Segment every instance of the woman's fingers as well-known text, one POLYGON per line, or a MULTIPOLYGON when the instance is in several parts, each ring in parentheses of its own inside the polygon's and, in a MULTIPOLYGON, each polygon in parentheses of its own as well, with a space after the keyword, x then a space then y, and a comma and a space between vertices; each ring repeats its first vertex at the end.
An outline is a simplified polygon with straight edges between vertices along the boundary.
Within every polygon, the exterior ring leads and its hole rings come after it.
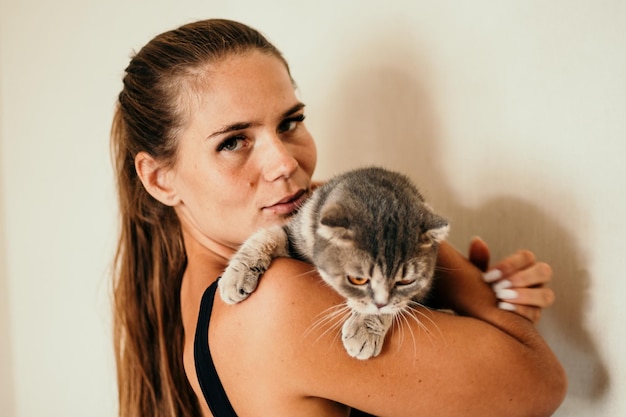
POLYGON ((542 308, 525 305, 514 304, 506 301, 501 301, 498 305, 499 308, 505 310, 513 312, 527 319, 535 324, 540 320, 542 312, 542 308))
MULTIPOLYGON (((495 294, 499 301, 498 307, 502 309, 515 312, 520 315, 525 317, 534 323, 538 322, 541 316, 542 309, 549 307, 555 302, 555 294, 552 289, 541 284, 537 286, 525 287, 516 287, 512 286, 511 281, 503 280, 492 285, 495 294)), ((529 282, 536 282, 534 278, 529 282)))
POLYGON ((534 287, 547 284, 551 280, 553 272, 550 266, 544 262, 538 262, 526 268, 513 273, 507 276, 503 272, 501 277, 496 281, 491 281, 494 285, 494 290, 509 288, 515 288, 534 287))
POLYGON ((486 243, 480 237, 475 237, 470 240, 469 254, 468 258, 470 262, 480 270, 484 272, 488 269, 490 258, 490 252, 488 247, 486 243))
POLYGON ((547 287, 537 287, 533 288, 514 288, 498 289, 494 288, 497 299, 519 305, 525 305, 535 307, 546 308, 553 304, 555 300, 555 295, 553 290, 547 287))
POLYGON ((484 280, 491 285, 499 301, 498 306, 502 309, 514 312, 537 324, 541 316, 542 309, 551 306, 555 300, 555 292, 546 286, 552 278, 553 271, 547 263, 537 262, 533 253, 527 250, 520 250, 503 260, 484 274, 484 280))
POLYGON ((519 250, 502 261, 493 267, 490 271, 485 274, 485 280, 488 282, 495 282, 513 275, 518 272, 526 269, 534 265, 536 260, 534 254, 527 250, 519 250))

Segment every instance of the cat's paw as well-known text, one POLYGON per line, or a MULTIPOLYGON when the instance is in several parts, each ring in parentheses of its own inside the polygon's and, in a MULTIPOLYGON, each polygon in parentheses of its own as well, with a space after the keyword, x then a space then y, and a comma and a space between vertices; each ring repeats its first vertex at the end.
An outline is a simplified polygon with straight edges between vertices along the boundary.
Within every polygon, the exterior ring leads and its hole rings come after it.
POLYGON ((250 267, 244 263, 231 262, 220 278, 218 284, 220 295, 223 301, 229 304, 235 304, 244 300, 256 289, 260 275, 266 270, 258 267, 250 267))
POLYGON ((344 347, 349 355, 357 359, 364 360, 377 356, 381 352, 386 334, 392 322, 392 316, 388 315, 368 315, 353 313, 344 324, 342 328, 342 340, 344 347))
POLYGON ((235 304, 246 299, 257 287, 260 276, 268 269, 274 257, 288 255, 287 235, 281 225, 276 227, 261 230, 248 239, 231 259, 218 284, 221 298, 228 304, 235 304))

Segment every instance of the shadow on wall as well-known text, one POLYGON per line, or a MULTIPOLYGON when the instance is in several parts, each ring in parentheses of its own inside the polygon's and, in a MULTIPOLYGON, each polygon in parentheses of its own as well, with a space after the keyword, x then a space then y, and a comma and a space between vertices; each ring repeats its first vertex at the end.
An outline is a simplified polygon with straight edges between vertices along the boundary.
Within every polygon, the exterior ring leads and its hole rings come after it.
MULTIPOLYGON (((469 208, 456 199, 446 181, 437 145, 439 137, 437 116, 428 91, 428 67, 426 62, 421 62, 407 36, 387 37, 387 42, 361 42, 368 45, 366 50, 353 49, 354 54, 343 58, 343 70, 329 98, 336 112, 328 119, 331 138, 338 138, 331 152, 319 156, 336 171, 371 164, 385 166, 405 173, 415 179, 429 201, 452 221, 452 244, 464 251, 472 235, 479 235, 491 245, 495 260, 524 247, 532 249, 539 259, 547 261, 554 269, 554 281, 551 285, 557 293, 558 301, 544 316, 540 329, 566 368, 570 382, 568 395, 593 402, 601 399, 608 389, 609 381, 608 374, 583 323, 589 283, 589 277, 585 270, 586 260, 574 237, 554 219, 537 207, 516 197, 505 196, 492 200, 477 208, 469 208)), ((556 203, 569 213, 577 207, 568 198, 552 196, 556 203)), ((518 174, 527 178, 528 172, 518 174)), ((489 173, 485 173, 485 181, 489 179, 489 173)), ((584 216, 577 216, 580 220, 584 223, 584 216)), ((554 190, 555 195, 562 190, 554 190)))
MULTIPOLYGON (((593 341, 585 328, 584 317, 588 306, 587 293, 590 283, 590 278, 584 267, 587 263, 583 252, 578 246, 574 236, 561 226, 559 221, 527 202, 514 197, 503 197, 489 201, 478 209, 472 210, 456 205, 451 212, 450 218, 458 219, 456 238, 459 242, 467 242, 478 229, 482 238, 496 246, 502 256, 521 248, 531 248, 540 260, 545 260, 553 267, 554 278, 550 285, 557 293, 557 301, 553 307, 546 312, 539 327, 548 342, 562 362, 568 374, 569 380, 568 395, 591 402, 600 400, 607 391, 609 383, 608 371, 602 363, 593 341)), ((576 208, 567 198, 551 196, 565 211, 573 212, 576 208)), ((579 215, 572 218, 583 218, 579 215)))
MULTIPOLYGON (((6 229, 5 231, 6 217, 4 207, 4 198, 3 179, 0 174, 0 334, 4 336, 0 338, 0 379, 0 404, 2 404, 2 411, 3 415, 9 417, 15 415, 14 385, 12 360, 10 316, 8 286, 8 275, 6 249, 6 229)), ((0 161, 2 158, 2 146, 0 141, 0 161)))

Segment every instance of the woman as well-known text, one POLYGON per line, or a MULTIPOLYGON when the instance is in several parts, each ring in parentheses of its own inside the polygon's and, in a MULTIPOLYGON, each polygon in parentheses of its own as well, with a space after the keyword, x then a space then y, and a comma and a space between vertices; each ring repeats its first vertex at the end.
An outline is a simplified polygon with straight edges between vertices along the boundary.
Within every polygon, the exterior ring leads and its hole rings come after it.
MULTIPOLYGON (((442 245, 439 258, 440 276, 436 290, 438 306, 455 309, 459 316, 422 311, 427 332, 411 321, 388 336, 381 356, 362 362, 351 358, 344 351, 332 327, 321 325, 320 318, 342 300, 323 284, 309 265, 290 259, 277 259, 264 275, 256 292, 242 304, 230 307, 212 296, 216 280, 239 244, 259 228, 285 221, 308 195, 316 159, 315 145, 304 125, 304 106, 295 96, 288 66, 278 50, 254 29, 228 20, 209 20, 189 24, 156 37, 137 53, 128 66, 114 121, 112 135, 122 219, 114 285, 115 317, 115 340, 121 416, 288 416, 347 416, 353 407, 375 415, 480 416, 550 415, 563 400, 565 379, 561 366, 533 326, 541 310, 553 302, 553 293, 545 286, 552 271, 525 250, 512 255, 485 276, 496 284, 507 304, 500 305, 519 314, 498 309, 495 292, 483 281, 481 272, 448 245, 442 245)), ((473 242, 470 258, 477 264, 486 265, 489 251, 481 241, 473 242)))

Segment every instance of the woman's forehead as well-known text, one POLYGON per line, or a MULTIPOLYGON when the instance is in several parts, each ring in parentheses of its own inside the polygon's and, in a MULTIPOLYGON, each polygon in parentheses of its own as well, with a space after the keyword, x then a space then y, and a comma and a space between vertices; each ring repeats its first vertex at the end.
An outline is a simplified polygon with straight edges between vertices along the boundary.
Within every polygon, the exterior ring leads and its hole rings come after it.
POLYGON ((243 120, 259 117, 269 113, 282 114, 298 102, 290 76, 284 63, 277 57, 259 52, 253 52, 248 54, 231 56, 212 66, 207 72, 205 80, 199 91, 200 95, 197 110, 203 117, 210 116, 218 125, 235 120, 243 120))
POLYGON ((237 123, 246 123, 257 124, 272 120, 280 119, 288 110, 299 104, 290 75, 283 61, 279 57, 256 51, 250 53, 231 55, 206 68, 204 73, 195 77, 195 85, 190 86, 190 99, 186 104, 188 121, 185 125, 198 133, 204 132, 207 136, 225 126, 237 123))

